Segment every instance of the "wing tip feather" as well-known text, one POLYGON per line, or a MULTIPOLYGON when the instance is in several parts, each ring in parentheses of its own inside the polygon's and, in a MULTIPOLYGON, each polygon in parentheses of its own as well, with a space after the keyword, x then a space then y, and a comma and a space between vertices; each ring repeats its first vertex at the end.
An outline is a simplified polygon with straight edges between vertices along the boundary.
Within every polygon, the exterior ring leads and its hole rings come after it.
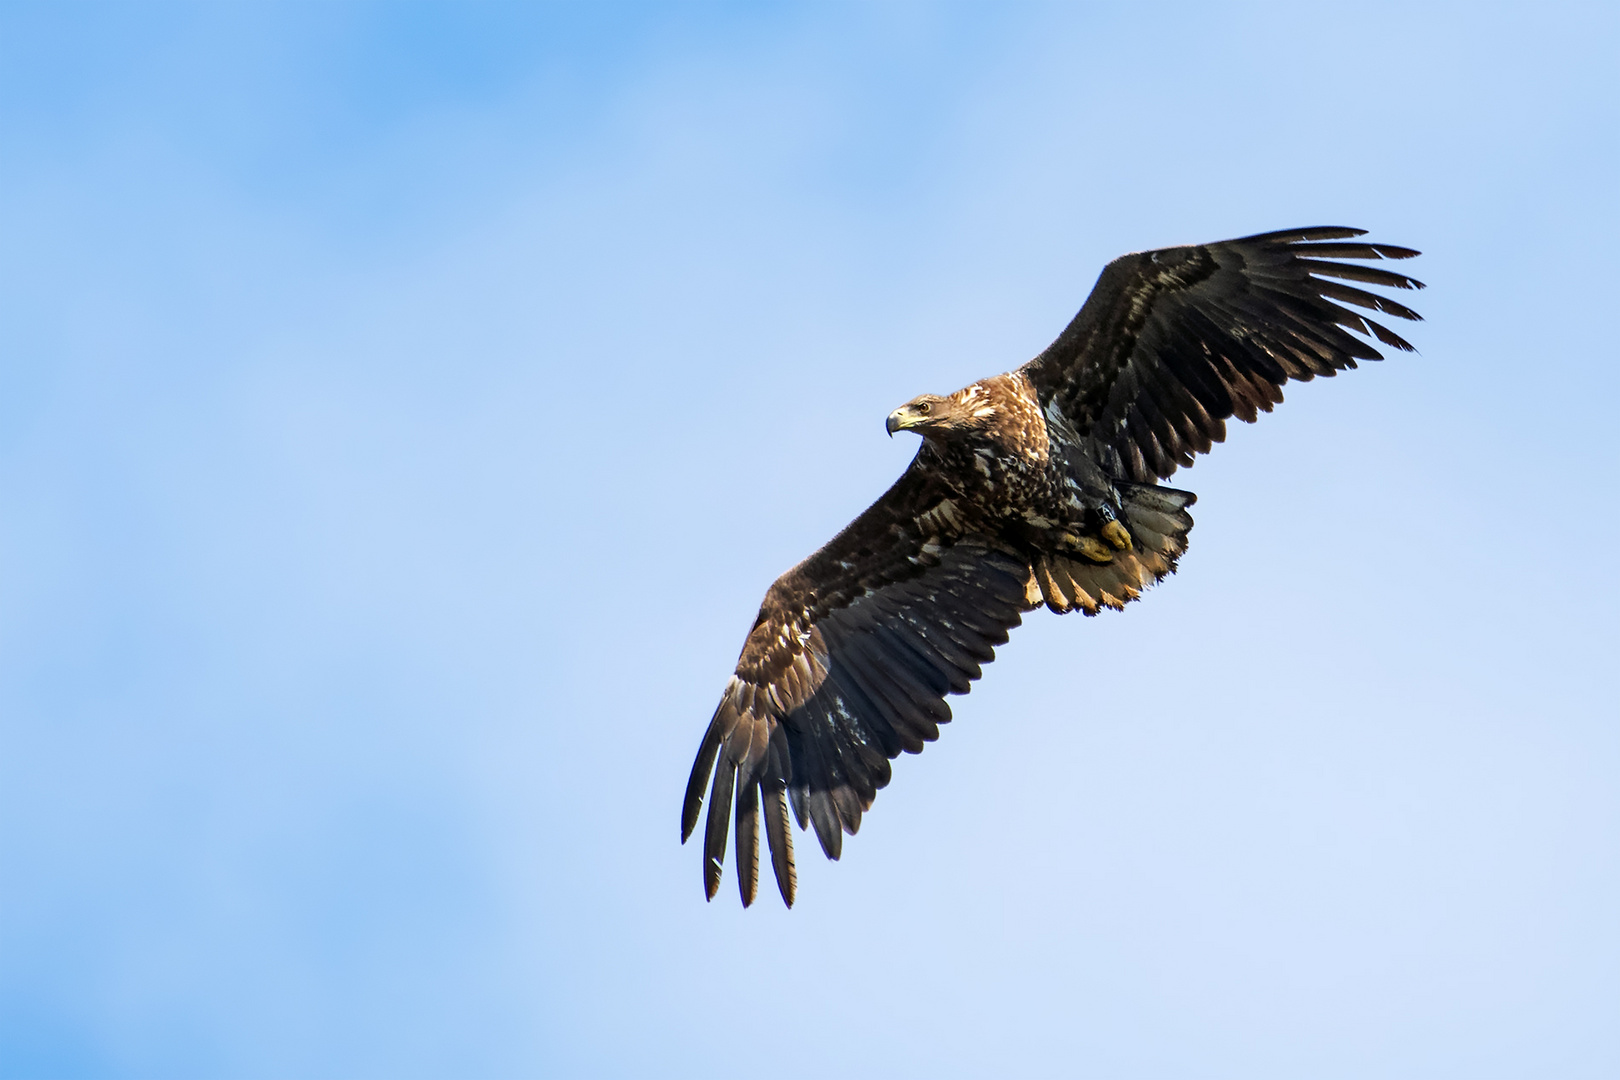
POLYGON ((681 835, 681 844, 685 844, 694 831, 703 806, 705 788, 708 784, 720 747, 721 735, 718 722, 720 709, 716 708, 716 715, 705 734, 693 764, 683 801, 681 835))
POLYGON ((1334 240, 1366 235, 1368 230, 1354 227, 1336 226, 1323 226, 1301 227, 1255 234, 1239 238, 1238 243, 1268 243, 1293 244, 1316 240, 1334 240))

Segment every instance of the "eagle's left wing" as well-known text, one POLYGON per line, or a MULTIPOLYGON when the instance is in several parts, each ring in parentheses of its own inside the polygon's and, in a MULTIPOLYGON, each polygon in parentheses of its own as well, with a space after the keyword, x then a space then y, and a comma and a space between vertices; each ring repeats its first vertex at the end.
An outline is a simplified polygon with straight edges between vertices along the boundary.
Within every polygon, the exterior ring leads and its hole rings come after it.
POLYGON ((903 751, 918 753, 951 716, 945 695, 965 693, 1031 604, 1028 591, 1030 561, 986 539, 951 528, 959 519, 949 498, 914 464, 893 487, 824 548, 773 583, 697 754, 683 804, 682 841, 693 833, 712 774, 704 842, 704 884, 711 899, 719 886, 731 813, 735 803, 737 869, 743 903, 752 903, 758 883, 758 833, 761 808, 778 888, 790 906, 797 887, 787 809, 789 800, 801 828, 812 825, 828 858, 840 857, 842 832, 856 833, 862 814, 890 779, 890 760, 903 751))

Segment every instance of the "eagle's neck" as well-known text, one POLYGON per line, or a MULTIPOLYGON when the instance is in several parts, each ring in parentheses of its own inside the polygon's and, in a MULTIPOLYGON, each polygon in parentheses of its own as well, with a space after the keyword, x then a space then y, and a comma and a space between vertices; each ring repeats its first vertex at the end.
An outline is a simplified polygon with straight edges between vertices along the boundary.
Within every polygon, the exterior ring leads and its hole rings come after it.
POLYGON ((947 436, 926 437, 919 453, 919 463, 937 475, 939 481, 988 508, 1045 503, 1054 481, 1050 474, 1050 451, 1045 420, 1026 377, 1020 371, 1001 375, 975 383, 952 397, 970 397, 982 424, 947 436))

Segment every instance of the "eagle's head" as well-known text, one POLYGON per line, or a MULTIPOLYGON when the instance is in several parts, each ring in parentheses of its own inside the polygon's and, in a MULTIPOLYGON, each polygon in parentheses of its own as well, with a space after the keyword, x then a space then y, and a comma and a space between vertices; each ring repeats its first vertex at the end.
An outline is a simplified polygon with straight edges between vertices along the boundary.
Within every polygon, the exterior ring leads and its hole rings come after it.
POLYGON ((921 394, 888 415, 886 428, 891 437, 896 431, 914 430, 926 438, 959 439, 985 431, 993 421, 996 412, 987 389, 975 384, 948 396, 921 394))

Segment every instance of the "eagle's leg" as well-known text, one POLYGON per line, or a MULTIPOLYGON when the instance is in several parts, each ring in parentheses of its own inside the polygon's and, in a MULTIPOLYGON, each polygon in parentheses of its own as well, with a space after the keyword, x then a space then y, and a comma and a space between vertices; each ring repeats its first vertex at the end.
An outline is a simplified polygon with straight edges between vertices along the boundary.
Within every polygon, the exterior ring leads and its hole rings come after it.
POLYGON ((1104 520, 1100 531, 1105 539, 1116 549, 1122 551, 1130 550, 1133 545, 1133 539, 1130 533, 1117 518, 1112 508, 1105 503, 1100 509, 1100 513, 1104 520))

